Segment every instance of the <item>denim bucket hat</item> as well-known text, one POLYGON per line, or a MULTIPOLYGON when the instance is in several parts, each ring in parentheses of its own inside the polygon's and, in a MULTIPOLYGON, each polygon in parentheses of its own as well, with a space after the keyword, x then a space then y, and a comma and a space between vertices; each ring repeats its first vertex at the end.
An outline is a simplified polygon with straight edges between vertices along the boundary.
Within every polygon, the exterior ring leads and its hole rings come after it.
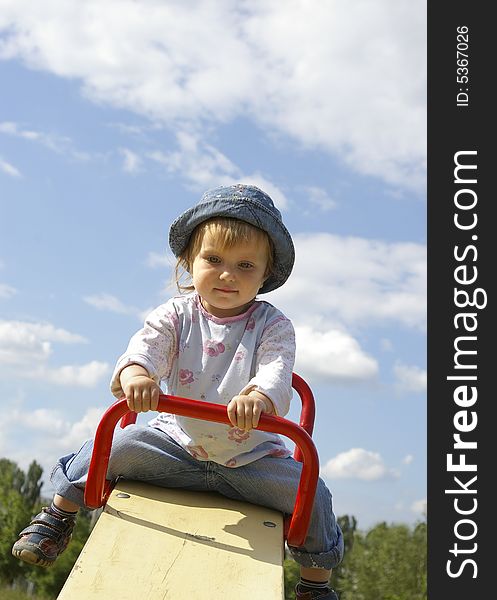
POLYGON ((204 221, 216 217, 227 217, 244 221, 266 232, 274 245, 274 262, 272 272, 258 293, 265 293, 280 287, 288 278, 293 268, 295 256, 294 246, 290 235, 282 221, 281 214, 267 194, 255 186, 242 184, 228 186, 223 186, 206 191, 198 204, 182 213, 171 225, 169 235, 169 244, 175 256, 179 257, 187 246, 191 235, 195 228, 204 221))

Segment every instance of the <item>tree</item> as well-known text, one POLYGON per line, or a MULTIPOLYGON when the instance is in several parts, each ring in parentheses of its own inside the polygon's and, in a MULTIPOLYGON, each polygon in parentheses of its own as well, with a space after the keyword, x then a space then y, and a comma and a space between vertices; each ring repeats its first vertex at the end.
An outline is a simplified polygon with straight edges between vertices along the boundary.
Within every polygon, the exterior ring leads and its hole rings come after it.
POLYGON ((342 583, 349 578, 349 567, 350 559, 353 549, 357 524, 357 519, 353 516, 344 515, 346 516, 338 517, 337 521, 342 531, 344 543, 344 556, 343 560, 333 571, 331 581, 334 588, 340 596, 343 587, 342 583))
POLYGON ((28 506, 35 507, 40 501, 40 494, 42 485, 41 478, 43 471, 42 467, 34 460, 29 466, 27 474, 20 490, 20 491, 28 506))
POLYGON ((27 475, 13 462, 7 459, 0 459, 0 581, 10 584, 24 573, 24 566, 11 555, 11 548, 18 537, 19 532, 26 526, 37 507, 41 485, 40 480, 42 469, 35 461, 31 462, 27 475))
MULTIPOLYGON (((366 532, 356 531, 357 523, 355 517, 343 516, 337 519, 343 533, 345 550, 344 559, 333 571, 331 582, 341 600, 426 600, 427 536, 426 522, 420 522, 413 528, 403 524, 393 525, 381 523, 366 532)), ((294 587, 299 578, 298 564, 288 558, 285 562, 285 599, 291 600, 295 598, 294 587)))
POLYGON ((426 523, 419 523, 413 530, 406 525, 389 525, 381 522, 365 534, 356 533, 354 547, 347 565, 347 576, 341 582, 343 592, 341 600, 399 600, 426 600, 426 563, 427 559, 426 536, 426 523))
POLYGON ((295 587, 298 582, 300 578, 300 573, 298 565, 288 553, 284 561, 284 576, 285 596, 285 600, 295 600, 295 587))
POLYGON ((57 560, 53 566, 48 569, 26 564, 13 557, 11 553, 11 547, 17 539, 20 531, 27 526, 32 517, 41 510, 42 502, 40 496, 42 469, 39 464, 33 461, 25 474, 12 460, 0 459, 0 583, 10 585, 14 582, 27 581, 33 582, 38 593, 44 596, 53 598, 57 596, 74 564, 90 532, 90 522, 89 511, 81 510, 78 516, 73 534, 73 538, 68 548, 57 560))

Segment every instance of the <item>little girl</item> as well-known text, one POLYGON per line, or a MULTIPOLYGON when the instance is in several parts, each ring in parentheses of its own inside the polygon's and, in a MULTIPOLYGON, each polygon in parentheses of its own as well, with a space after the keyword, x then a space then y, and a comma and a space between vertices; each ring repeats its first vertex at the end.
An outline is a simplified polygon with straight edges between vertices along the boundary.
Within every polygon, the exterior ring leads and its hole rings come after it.
MULTIPOLYGON (((133 425, 115 431, 107 477, 147 481, 155 485, 207 491, 212 490, 235 499, 262 505, 291 514, 302 467, 277 434, 256 430, 261 413, 284 416, 289 410, 295 351, 294 329, 290 321, 270 303, 256 300, 256 295, 279 288, 288 278, 294 265, 293 241, 270 197, 257 187, 239 184, 206 191, 199 203, 179 216, 170 227, 169 243, 177 259, 176 276, 179 292, 190 292, 173 298, 150 313, 143 327, 131 339, 125 353, 119 358, 111 380, 112 393, 118 398, 125 396, 130 410, 137 412, 156 411, 163 381, 167 394, 225 404, 231 426, 161 412, 145 426, 133 425)), ((92 450, 92 440, 88 440, 77 453, 60 458, 50 477, 56 491, 51 506, 44 508, 21 533, 11 552, 27 563, 47 566, 53 563, 69 542, 78 509, 84 506, 84 488, 92 450)), ((320 478, 306 542, 302 547, 288 549, 300 565, 301 577, 295 593, 299 600, 339 600, 335 592, 327 586, 331 571, 343 558, 343 537, 333 513, 331 494, 320 478)))

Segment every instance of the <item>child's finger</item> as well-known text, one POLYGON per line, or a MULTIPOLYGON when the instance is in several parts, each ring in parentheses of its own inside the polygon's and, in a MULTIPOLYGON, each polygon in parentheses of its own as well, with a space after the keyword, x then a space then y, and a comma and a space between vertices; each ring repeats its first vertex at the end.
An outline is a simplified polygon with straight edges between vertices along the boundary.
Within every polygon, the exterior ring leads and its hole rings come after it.
POLYGON ((228 417, 231 423, 234 427, 238 427, 237 417, 236 404, 232 399, 227 406, 227 411, 228 417))
POLYGON ((236 426, 240 429, 245 429, 245 408, 243 404, 244 403, 236 402, 236 416, 237 414, 236 422, 236 426))
POLYGON ((255 428, 258 426, 259 421, 262 410, 262 407, 258 404, 257 403, 254 407, 252 418, 252 427, 255 428))
POLYGON ((253 406, 249 403, 244 403, 240 409, 240 414, 243 420, 243 424, 239 427, 247 431, 252 428, 253 406))
POLYGON ((151 410, 156 411, 158 407, 158 406, 160 391, 156 386, 152 391, 151 396, 151 401, 150 406, 151 410))
POLYGON ((142 412, 147 412, 151 410, 156 410, 158 402, 159 394, 158 390, 155 386, 144 388, 141 394, 142 412))
POLYGON ((141 407, 141 412, 146 412, 150 410, 150 393, 148 389, 144 389, 141 393, 140 403, 141 407))
POLYGON ((131 411, 136 412, 140 412, 137 405, 137 400, 135 396, 135 392, 132 390, 130 390, 127 397, 127 401, 128 407, 131 411))

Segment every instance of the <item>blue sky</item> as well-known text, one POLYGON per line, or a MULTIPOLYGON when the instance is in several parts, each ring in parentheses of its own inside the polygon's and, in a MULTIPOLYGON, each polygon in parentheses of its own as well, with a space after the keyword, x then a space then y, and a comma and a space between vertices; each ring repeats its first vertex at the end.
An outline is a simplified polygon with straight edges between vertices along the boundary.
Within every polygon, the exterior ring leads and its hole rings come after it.
MULTIPOLYGON (((53 0, 42 3, 0 0, 0 383, 3 411, 0 427, 0 454, 26 467, 34 458, 44 466, 46 478, 56 457, 76 450, 84 439, 91 436, 104 409, 113 400, 108 387, 112 367, 149 310, 171 296, 171 254, 167 246, 168 224, 210 187, 237 182, 254 183, 271 194, 295 240, 297 259, 291 279, 280 289, 264 296, 294 320, 298 346, 296 371, 308 381, 316 395, 317 417, 314 437, 320 456, 322 474, 334 495, 336 513, 354 515, 363 529, 380 521, 413 523, 422 517, 426 501, 426 11, 424 1, 332 1, 313 4, 303 0, 239 2, 88 1, 75 3, 53 0)), ((289 416, 298 419, 297 398, 289 416)))

